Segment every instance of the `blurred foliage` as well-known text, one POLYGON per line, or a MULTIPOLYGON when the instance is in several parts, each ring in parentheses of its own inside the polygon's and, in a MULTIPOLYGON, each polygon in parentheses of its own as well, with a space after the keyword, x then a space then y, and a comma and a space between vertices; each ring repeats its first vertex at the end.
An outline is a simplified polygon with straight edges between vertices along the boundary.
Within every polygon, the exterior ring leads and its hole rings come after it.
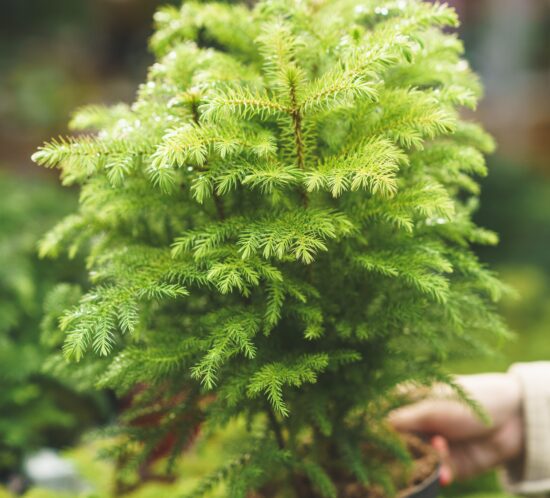
POLYGON ((550 252, 547 248, 550 244, 550 180, 547 174, 529 169, 526 165, 512 163, 501 157, 492 157, 489 164, 490 174, 482 183, 482 196, 481 207, 476 220, 481 225, 486 226, 500 234, 499 246, 479 248, 479 253, 484 259, 501 266, 517 265, 539 267, 546 280, 550 279, 550 252))
MULTIPOLYGON (((159 4, 171 2, 156 0, 49 0, 43 3, 32 0, 3 0, 0 21, 0 70, 4 77, 0 81, 0 135, 17 135, 17 131, 25 130, 26 134, 45 134, 61 131, 71 110, 85 102, 130 99, 135 90, 134 81, 142 79, 150 59, 145 45, 152 26, 152 13, 159 4)), ((27 158, 21 154, 19 160, 27 158)), ((25 140, 21 135, 17 140, 25 140)))
POLYGON ((98 400, 86 395, 79 395, 73 389, 58 382, 51 376, 42 372, 42 365, 52 350, 57 349, 62 338, 46 340, 41 334, 42 307, 47 293, 60 277, 72 283, 77 281, 82 271, 80 263, 63 260, 54 263, 39 260, 36 255, 36 243, 41 234, 56 220, 75 206, 73 196, 40 182, 0 174, 0 262, 0 371, 0 478, 17 471, 25 454, 34 449, 45 445, 57 447, 71 443, 82 430, 99 419, 98 400))
MULTIPOLYGON (((149 482, 135 491, 124 495, 127 498, 149 498, 172 497, 180 496, 191 491, 204 476, 213 472, 220 466, 224 464, 238 445, 244 433, 244 425, 240 422, 234 422, 213 438, 209 438, 206 445, 206 438, 199 438, 193 447, 178 464, 177 474, 182 477, 171 483, 149 482)), ((24 498, 109 498, 113 496, 112 487, 114 480, 115 465, 111 461, 98 458, 98 453, 110 444, 109 440, 95 440, 64 452, 63 455, 73 463, 89 488, 89 490, 78 494, 55 491, 34 487, 24 494, 24 498)), ((223 486, 219 486, 209 494, 207 498, 222 498, 224 494, 223 486)), ((11 494, 0 487, 0 498, 13 498, 11 494)))
MULTIPOLYGON (((86 49, 85 39, 90 27, 84 2, 77 2, 57 0, 52 2, 34 2, 32 10, 28 1, 8 1, 2 3, 3 14, 0 21, 0 69, 4 76, 0 82, 0 116, 4 119, 1 128, 2 134, 10 135, 17 130, 38 130, 55 128, 67 115, 72 107, 91 95, 81 85, 80 78, 76 69, 78 57, 88 60, 89 67, 94 67, 94 60, 86 49)), ((90 73, 90 69, 79 69, 80 73, 90 73)))
POLYGON ((463 483, 453 486, 444 492, 444 498, 514 498, 514 496, 501 491, 499 482, 497 476, 494 474, 488 474, 473 481, 463 483))

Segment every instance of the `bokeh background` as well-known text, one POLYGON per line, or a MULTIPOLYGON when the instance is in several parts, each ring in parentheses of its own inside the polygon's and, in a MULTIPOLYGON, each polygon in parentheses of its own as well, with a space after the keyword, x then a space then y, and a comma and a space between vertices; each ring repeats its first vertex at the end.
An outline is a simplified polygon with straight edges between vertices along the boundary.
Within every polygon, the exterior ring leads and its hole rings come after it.
MULTIPOLYGON (((44 330, 52 326, 56 311, 49 309, 46 295, 61 273, 65 282, 79 283, 83 278, 82 262, 61 260, 55 268, 35 257, 36 238, 75 206, 77 192, 58 188, 56 173, 33 166, 29 155, 46 139, 66 132, 70 113, 81 104, 130 102, 152 59, 147 49, 147 40, 152 30, 152 14, 161 2, 154 0, 1 0, 0 21, 0 498, 25 491, 30 498, 61 496, 59 491, 47 491, 29 482, 24 473, 30 455, 39 450, 54 462, 57 452, 44 453, 44 448, 65 451, 64 483, 76 478, 72 493, 106 490, 110 468, 92 459, 92 443, 81 442, 85 430, 109 420, 113 404, 108 395, 89 393, 81 382, 60 382, 54 373, 41 366, 44 357, 59 346, 60 339, 44 339, 44 330), (84 482, 73 476, 75 469, 87 478, 84 482)), ((499 148, 489 160, 491 174, 483 182, 482 202, 476 221, 501 235, 499 247, 478 249, 480 257, 499 272, 503 279, 517 290, 518 298, 505 300, 501 309, 517 337, 491 359, 465 361, 450 367, 461 373, 506 369, 511 362, 550 359, 550 6, 547 0, 452 0, 463 22, 460 31, 469 61, 483 79, 487 92, 476 116, 496 138, 499 148)), ((486 498, 497 487, 492 476, 454 491, 458 497, 471 492, 486 498)), ((71 285, 55 289, 70 294, 71 285)), ((142 496, 170 496, 156 493, 142 496)))

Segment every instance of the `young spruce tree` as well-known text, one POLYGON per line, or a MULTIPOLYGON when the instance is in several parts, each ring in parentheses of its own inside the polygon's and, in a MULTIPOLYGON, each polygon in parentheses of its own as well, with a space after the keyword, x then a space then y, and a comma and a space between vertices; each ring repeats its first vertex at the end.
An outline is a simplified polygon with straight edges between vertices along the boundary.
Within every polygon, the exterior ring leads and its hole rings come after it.
POLYGON ((386 464, 389 454, 406 461, 401 442, 384 423, 386 413, 400 401, 392 394, 400 383, 452 382, 442 365, 460 351, 483 348, 488 335, 506 331, 490 305, 501 296, 502 286, 469 249, 471 243, 494 244, 496 235, 475 226, 471 219, 479 189, 475 177, 486 174, 483 153, 492 151, 493 141, 479 126, 460 117, 459 107, 476 107, 481 85, 462 57, 462 44, 447 28, 457 26, 456 13, 445 5, 414 0, 264 0, 254 5, 186 1, 180 9, 167 7, 156 14, 157 31, 150 42, 158 59, 132 105, 83 108, 73 119, 72 128, 91 132, 50 142, 34 155, 36 163, 61 169, 64 183, 81 185, 80 210, 60 223, 42 242, 41 253, 55 255, 63 248, 88 251, 91 287, 78 306, 67 311, 60 324, 66 332, 65 356, 78 361, 90 350, 112 359, 97 384, 131 396, 131 407, 120 424, 130 437, 120 452, 122 462, 145 461, 145 455, 169 450, 174 458, 202 425, 208 435, 237 417, 249 422, 248 439, 241 442, 241 453, 195 490, 198 497, 223 480, 230 498, 245 497, 253 489, 263 496, 342 497, 347 483, 384 487, 387 497, 396 491, 386 464))

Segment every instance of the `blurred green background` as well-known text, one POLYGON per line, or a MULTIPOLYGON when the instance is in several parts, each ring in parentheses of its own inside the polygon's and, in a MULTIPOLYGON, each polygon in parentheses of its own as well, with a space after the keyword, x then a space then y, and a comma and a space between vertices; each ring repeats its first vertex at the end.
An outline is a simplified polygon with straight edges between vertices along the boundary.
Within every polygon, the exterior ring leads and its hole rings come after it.
MULTIPOLYGON (((65 281, 77 283, 84 277, 80 262, 60 261, 55 268, 51 262, 40 262, 34 253, 37 239, 56 219, 73 208, 77 193, 57 188, 57 175, 34 166, 29 159, 32 152, 46 139, 65 132, 70 113, 81 104, 130 102, 152 59, 147 49, 147 40, 152 30, 152 14, 158 5, 168 3, 151 0, 2 0, 0 25, 0 233, 0 377, 0 498, 29 488, 20 471, 26 456, 45 446, 66 451, 91 488, 84 488, 83 496, 107 496, 111 467, 93 459, 95 443, 80 442, 85 428, 107 421, 115 408, 108 393, 88 394, 78 382, 66 386, 41 361, 59 347, 59 338, 44 333, 43 309, 54 315, 56 310, 47 310, 46 294, 55 286, 56 276, 63 275, 65 281)), ((481 259, 499 271, 503 279, 517 290, 519 298, 505 300, 501 309, 517 337, 492 358, 480 360, 473 357, 450 367, 461 373, 506 369, 514 361, 550 360, 550 62, 550 3, 546 0, 462 0, 453 2, 464 22, 459 32, 465 41, 468 58, 485 83, 486 95, 476 115, 495 137, 500 148, 489 161, 491 175, 483 181, 482 203, 476 221, 501 235, 499 247, 478 249, 481 259)), ((451 491, 450 496, 500 497, 494 475, 451 491)), ((186 465, 184 474, 195 477, 224 457, 220 451, 204 447, 186 465)), ((188 487, 190 481, 184 479, 169 489, 145 488, 138 496, 170 496, 188 487)), ((26 497, 62 497, 59 491, 48 492, 31 486, 26 497)), ((71 288, 56 289, 71 298, 71 288)))

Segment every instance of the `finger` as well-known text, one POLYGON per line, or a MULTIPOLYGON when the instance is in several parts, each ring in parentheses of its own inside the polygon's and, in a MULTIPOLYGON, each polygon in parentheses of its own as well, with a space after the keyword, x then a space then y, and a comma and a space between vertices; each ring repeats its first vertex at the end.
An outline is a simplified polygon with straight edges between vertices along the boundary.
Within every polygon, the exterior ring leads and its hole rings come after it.
POLYGON ((399 409, 390 414, 389 421, 398 431, 415 432, 430 434, 438 434, 450 441, 457 441, 480 437, 488 432, 489 428, 473 414, 470 408, 456 400, 427 400, 399 409))
POLYGON ((431 398, 400 409, 390 415, 390 421, 396 429, 403 431, 422 432, 429 434, 440 434, 452 441, 457 441, 484 436, 494 428, 498 428, 521 411, 521 387, 517 379, 507 374, 481 374, 468 376, 457 377, 457 382, 475 399, 480 403, 493 422, 489 427, 479 419, 466 404, 460 401, 454 396, 449 386, 439 385, 433 389, 431 398))

